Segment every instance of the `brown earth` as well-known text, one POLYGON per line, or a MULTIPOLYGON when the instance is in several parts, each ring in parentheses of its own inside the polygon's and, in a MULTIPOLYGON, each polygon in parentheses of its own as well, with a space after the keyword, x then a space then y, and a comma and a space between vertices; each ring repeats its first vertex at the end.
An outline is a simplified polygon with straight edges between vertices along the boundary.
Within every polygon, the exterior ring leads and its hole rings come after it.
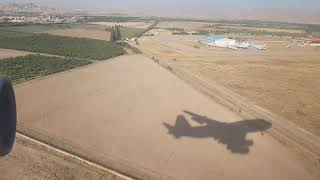
POLYGON ((117 57, 112 60, 104 61, 81 68, 61 73, 15 85, 19 120, 18 125, 19 130, 29 135, 40 139, 104 165, 143 179, 289 179, 318 179, 319 172, 267 134, 263 135, 259 132, 272 128, 272 124, 256 119, 243 119, 227 108, 203 95, 181 80, 146 57, 139 55, 117 57))
POLYGON ((4 59, 13 57, 24 56, 30 54, 32 53, 21 51, 19 51, 7 49, 1 49, 0 47, 0 59, 4 59))
POLYGON ((86 38, 96 39, 100 40, 104 40, 109 41, 111 33, 108 31, 95 30, 81 29, 58 29, 56 30, 51 30, 47 31, 47 33, 55 35, 71 37, 86 38))
POLYGON ((221 30, 221 28, 227 28, 240 30, 241 29, 251 30, 260 31, 275 32, 294 33, 301 34, 306 33, 302 30, 283 29, 273 28, 267 28, 251 27, 240 25, 242 24, 237 25, 224 23, 225 24, 214 23, 204 22, 200 22, 180 21, 162 21, 156 26, 159 28, 179 28, 189 30, 200 30, 210 31, 221 30), (218 27, 214 26, 217 25, 218 27))
POLYGON ((159 28, 177 28, 193 30, 200 30, 207 26, 215 24, 216 23, 199 22, 181 21, 162 21, 156 26, 159 28))
MULTIPOLYGON (((240 50, 236 51, 225 49, 210 47, 206 47, 198 44, 196 39, 200 39, 200 37, 192 36, 160 36, 156 37, 145 37, 139 40, 141 49, 148 55, 162 59, 166 59, 177 65, 182 66, 199 75, 217 82, 246 97, 269 110, 286 118, 297 125, 314 134, 320 137, 320 117, 318 112, 320 109, 320 82, 316 77, 320 77, 320 50, 316 48, 306 47, 300 47, 286 48, 289 42, 284 39, 275 40, 273 37, 272 41, 265 37, 257 37, 258 41, 267 42, 269 47, 268 51, 246 50, 240 50), (194 45, 200 46, 200 49, 194 48, 194 45)), ((253 36, 250 40, 254 40, 253 36)))
POLYGON ((82 164, 68 160, 66 157, 53 154, 47 150, 47 149, 22 138, 17 137, 13 150, 9 155, 5 157, 0 159, 0 168, 1 180, 7 180, 11 179, 20 180, 25 180, 44 179, 49 180, 72 179, 79 179, 84 180, 89 179, 98 180, 115 180, 120 178, 102 171, 89 168, 82 164))
POLYGON ((219 26, 224 28, 239 29, 243 29, 259 31, 275 32, 279 32, 294 33, 303 34, 306 32, 303 30, 298 30, 288 29, 284 29, 268 28, 260 28, 254 27, 240 26, 242 25, 237 26, 233 25, 228 25, 230 26, 219 26))

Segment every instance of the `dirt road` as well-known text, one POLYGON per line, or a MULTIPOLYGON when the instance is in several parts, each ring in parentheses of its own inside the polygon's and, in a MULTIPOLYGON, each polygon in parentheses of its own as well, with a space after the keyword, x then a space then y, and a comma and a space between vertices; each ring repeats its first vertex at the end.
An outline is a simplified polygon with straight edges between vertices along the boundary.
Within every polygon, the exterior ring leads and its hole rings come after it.
POLYGON ((211 100, 147 58, 139 55, 117 57, 112 60, 100 62, 86 67, 62 73, 20 84, 15 86, 19 118, 18 129, 27 134, 98 163, 136 177, 141 177, 145 179, 289 179, 319 179, 318 172, 267 134, 262 135, 261 131, 271 129, 273 124, 257 119, 242 119, 228 109, 211 100))

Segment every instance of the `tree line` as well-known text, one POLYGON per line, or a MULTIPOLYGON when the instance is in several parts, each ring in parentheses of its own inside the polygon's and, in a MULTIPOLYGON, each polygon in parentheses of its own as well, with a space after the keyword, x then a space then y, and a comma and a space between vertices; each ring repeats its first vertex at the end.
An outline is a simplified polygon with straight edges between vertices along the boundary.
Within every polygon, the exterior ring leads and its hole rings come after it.
POLYGON ((121 36, 120 26, 116 25, 112 27, 111 32, 110 41, 116 41, 121 40, 122 37, 121 36))

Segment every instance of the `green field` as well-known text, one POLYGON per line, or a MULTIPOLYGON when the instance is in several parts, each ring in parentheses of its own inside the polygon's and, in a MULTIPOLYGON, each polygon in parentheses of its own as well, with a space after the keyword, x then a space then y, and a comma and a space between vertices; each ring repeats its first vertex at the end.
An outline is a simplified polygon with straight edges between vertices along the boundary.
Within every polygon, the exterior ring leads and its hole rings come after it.
POLYGON ((137 28, 136 28, 120 27, 120 31, 122 39, 130 38, 138 34, 145 32, 145 29, 137 28))
POLYGON ((79 29, 92 30, 96 30, 105 31, 106 29, 106 27, 102 25, 98 25, 82 24, 1 24, 0 22, 0 31, 18 32, 29 33, 38 33, 45 32, 50 30, 61 29, 79 29))
POLYGON ((0 31, 18 32, 29 33, 35 33, 49 31, 47 30, 60 29, 71 28, 71 26, 66 24, 50 24, 46 25, 34 24, 21 24, 23 25, 15 24, 0 24, 0 31))
POLYGON ((0 61, 0 75, 7 76, 12 82, 16 83, 29 80, 36 77, 49 75, 78 67, 86 65, 93 62, 87 60, 81 59, 65 58, 57 57, 53 57, 38 55, 29 55, 13 58, 4 59, 0 61))
POLYGON ((95 60, 101 60, 110 58, 115 57, 121 55, 125 53, 124 49, 119 45, 113 42, 108 42, 100 40, 89 39, 83 38, 76 38, 57 36, 42 33, 40 34, 31 33, 9 32, 0 31, 0 48, 4 48, 41 53, 43 53, 64 56, 70 57, 87 58, 95 60))

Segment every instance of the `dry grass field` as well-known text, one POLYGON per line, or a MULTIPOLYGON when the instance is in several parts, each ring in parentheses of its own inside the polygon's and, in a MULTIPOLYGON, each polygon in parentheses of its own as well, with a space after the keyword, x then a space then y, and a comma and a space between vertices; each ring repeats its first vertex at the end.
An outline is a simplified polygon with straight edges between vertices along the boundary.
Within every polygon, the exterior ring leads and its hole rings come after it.
POLYGON ((220 31, 224 29, 239 30, 260 31, 275 33, 290 33, 299 34, 303 34, 306 32, 303 30, 283 29, 274 28, 270 28, 250 27, 239 24, 234 24, 222 23, 224 24, 219 23, 199 22, 179 21, 162 21, 156 26, 159 28, 164 28, 162 29, 169 28, 176 28, 189 30, 206 31, 220 31))
POLYGON ((134 28, 138 28, 145 29, 152 25, 154 23, 150 21, 151 22, 144 22, 140 21, 142 22, 93 22, 89 24, 99 25, 110 26, 108 27, 118 25, 125 27, 134 28))
POLYGON ((199 22, 182 21, 162 21, 156 26, 159 28, 178 28, 185 29, 196 30, 200 30, 204 28, 202 27, 208 26, 213 24, 215 23, 199 22))
MULTIPOLYGON (((286 48, 288 41, 282 39, 269 41, 268 44, 269 50, 265 51, 251 50, 243 50, 235 51, 233 50, 201 46, 194 39, 187 41, 188 37, 178 36, 156 37, 145 37, 139 40, 140 46, 144 53, 148 55, 167 60, 177 65, 182 66, 197 74, 217 82, 246 97, 269 110, 286 118, 297 125, 314 134, 320 136, 320 117, 319 113, 320 107, 320 82, 318 78, 320 75, 320 49, 308 47, 302 47, 286 48), (193 48, 195 44, 200 46, 200 49, 193 48)), ((258 37, 259 41, 267 40, 266 38, 258 37)))
POLYGON ((294 33, 303 34, 306 32, 302 30, 287 29, 283 29, 269 28, 261 28, 253 27, 241 26, 230 25, 226 26, 219 26, 223 28, 239 29, 243 29, 259 31, 275 32, 279 32, 294 33))
POLYGON ((111 33, 107 31, 98 30, 86 29, 59 29, 55 30, 50 30, 46 32, 53 35, 65 36, 70 37, 87 38, 93 39, 104 40, 109 41, 111 33))
POLYGON ((3 59, 16 57, 20 56, 24 56, 32 53, 27 52, 14 50, 6 49, 1 49, 0 47, 0 60, 3 59))

